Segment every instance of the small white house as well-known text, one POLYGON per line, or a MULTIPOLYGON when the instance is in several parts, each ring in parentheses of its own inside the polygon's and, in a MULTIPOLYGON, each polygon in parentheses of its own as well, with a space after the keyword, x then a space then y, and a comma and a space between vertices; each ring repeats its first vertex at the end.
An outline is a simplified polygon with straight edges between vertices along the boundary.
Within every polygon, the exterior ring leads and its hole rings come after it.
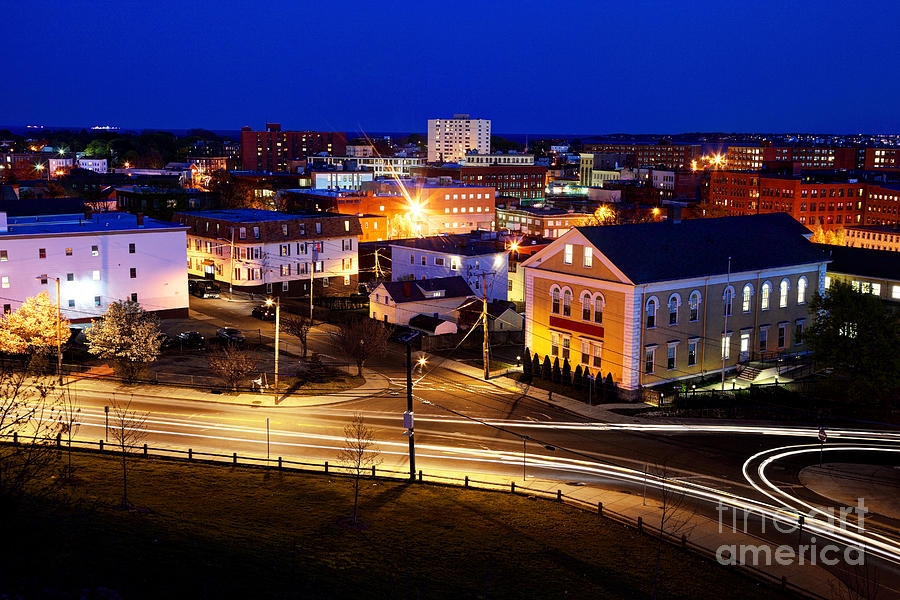
POLYGON ((369 295, 372 318, 386 323, 405 326, 410 326, 411 319, 423 315, 449 323, 449 325, 435 324, 436 329, 434 333, 456 333, 458 316, 457 308, 474 293, 462 277, 455 276, 413 281, 381 282, 369 295))

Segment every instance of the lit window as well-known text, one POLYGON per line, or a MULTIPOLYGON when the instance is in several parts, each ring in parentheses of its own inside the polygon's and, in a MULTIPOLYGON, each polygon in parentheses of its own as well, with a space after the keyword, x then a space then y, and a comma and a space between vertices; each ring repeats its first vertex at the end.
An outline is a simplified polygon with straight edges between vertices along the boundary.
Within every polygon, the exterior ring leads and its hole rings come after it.
POLYGON ((98 270, 93 270, 92 273, 92 279, 95 281, 99 281, 101 277, 100 276, 100 271, 98 270))
POLYGON ((787 306, 789 288, 789 284, 787 279, 783 279, 780 284, 779 295, 779 307, 783 308, 787 306))
POLYGON ((583 266, 586 268, 592 268, 592 251, 590 246, 585 245, 583 251, 583 266))
POLYGON ((697 346, 698 342, 696 339, 688 340, 688 355, 687 360, 688 366, 696 366, 697 362, 697 346))
POLYGON ((563 293, 563 310, 562 315, 566 317, 571 316, 571 312, 572 292, 566 288, 563 293))
POLYGON ((0 250, 0 262, 4 262, 8 261, 8 255, 6 250, 0 250))
MULTIPOLYGON (((557 286, 551 289, 551 297, 552 301, 551 310, 553 314, 560 314, 560 290, 557 286)), ((8 287, 7 285, 3 287, 8 287)))
POLYGON ((656 325, 656 318, 657 306, 658 306, 656 298, 652 298, 648 300, 646 307, 646 328, 654 328, 656 325))
POLYGON ((93 256, 98 256, 99 254, 99 246, 95 245, 94 244, 91 248, 92 257, 93 256))
POLYGON ((669 343, 667 346, 667 369, 671 370, 675 369, 676 361, 676 352, 677 344, 673 343, 669 343))
POLYGON ((732 337, 730 333, 722 335, 722 359, 730 359, 731 336, 732 337))
POLYGON ((693 291, 689 298, 689 309, 690 313, 689 318, 690 321, 697 321, 699 318, 699 313, 700 293, 697 291, 693 291))
POLYGON ((564 264, 572 265, 573 260, 573 244, 566 244, 564 250, 564 264))
POLYGON ((669 325, 676 325, 678 320, 678 311, 679 299, 677 295, 673 294, 670 298, 668 303, 669 313, 669 325))
POLYGON ((747 313, 750 311, 750 306, 752 294, 752 287, 750 284, 746 284, 743 288, 742 293, 742 312, 747 313))
POLYGON ((644 373, 648 374, 652 374, 654 372, 654 368, 655 346, 649 346, 645 348, 645 359, 644 373))
POLYGON ((807 280, 806 277, 801 277, 798 282, 798 304, 804 304, 806 299, 807 280))
POLYGON ((771 284, 767 281, 762 285, 761 290, 761 302, 760 306, 761 310, 768 310, 769 306, 771 289, 771 284))

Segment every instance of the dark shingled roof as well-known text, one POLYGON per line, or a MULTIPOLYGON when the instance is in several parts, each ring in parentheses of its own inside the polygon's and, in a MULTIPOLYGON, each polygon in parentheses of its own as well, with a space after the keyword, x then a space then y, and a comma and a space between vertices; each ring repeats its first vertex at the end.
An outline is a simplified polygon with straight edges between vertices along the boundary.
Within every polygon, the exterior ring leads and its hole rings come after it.
POLYGON ((832 262, 828 266, 829 272, 883 279, 900 280, 900 252, 893 251, 820 244, 816 244, 832 262))
POLYGON ((418 302, 435 299, 466 297, 474 295, 467 282, 460 276, 450 276, 452 277, 433 278, 429 279, 387 282, 383 284, 395 303, 418 302), (427 298, 423 292, 444 290, 444 295, 438 298, 427 298))
POLYGON ((635 284, 726 274, 728 268, 728 257, 731 256, 731 272, 741 272, 819 262, 828 260, 824 253, 806 238, 812 232, 785 212, 768 214, 707 219, 691 219, 678 222, 668 221, 611 226, 576 227, 582 234, 605 255, 635 284))
POLYGON ((422 314, 420 314, 410 318, 408 325, 412 328, 421 330, 431 334, 434 334, 436 330, 442 323, 446 322, 446 320, 422 314))

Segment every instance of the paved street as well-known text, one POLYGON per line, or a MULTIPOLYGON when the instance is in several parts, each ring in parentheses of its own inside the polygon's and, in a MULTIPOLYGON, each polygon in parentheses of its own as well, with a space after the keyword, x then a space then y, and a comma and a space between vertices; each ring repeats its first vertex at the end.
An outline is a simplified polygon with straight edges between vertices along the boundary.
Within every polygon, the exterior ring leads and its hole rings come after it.
MULTIPOLYGON (((531 397, 441 367, 440 357, 414 375, 416 466, 429 477, 470 477, 506 486, 513 480, 524 485, 553 492, 557 490, 592 505, 602 501, 605 508, 658 523, 659 486, 678 485, 688 493, 697 523, 690 538, 713 548, 729 538, 750 540, 742 543, 785 543, 786 536, 752 522, 746 536, 715 532, 721 515, 716 510, 717 502, 731 502, 733 507, 802 508, 804 502, 826 507, 830 501, 800 486, 798 474, 803 467, 818 461, 818 453, 804 453, 765 463, 772 449, 816 444, 815 429, 799 428, 658 425, 644 420, 634 425, 601 423, 531 397), (789 498, 776 490, 788 490, 789 498)), ((149 413, 150 446, 241 456, 274 457, 319 464, 334 460, 343 440, 343 427, 350 415, 360 412, 375 431, 386 469, 408 470, 408 452, 402 417, 406 404, 404 352, 398 345, 366 367, 384 377, 382 391, 366 397, 315 406, 240 405, 187 399, 176 391, 169 395, 137 393, 132 407, 149 413)), ((192 299, 192 324, 169 323, 170 328, 197 329, 206 334, 222 325, 259 330, 263 342, 272 338, 274 324, 249 317, 252 302, 192 299)), ((106 437, 103 406, 110 404, 112 392, 130 396, 132 390, 106 382, 85 380, 75 384, 85 414, 79 437, 96 440, 106 437)), ((828 579, 819 567, 776 567, 774 573, 826 595, 828 579)), ((896 550, 899 524, 888 516, 876 516, 866 523, 866 533, 883 536, 887 555, 896 550)), ((318 326, 310 337, 312 350, 341 360, 329 334, 329 326, 318 326)), ((847 431, 846 446, 899 448, 898 441, 879 436, 868 439, 847 431)), ((899 590, 894 563, 878 560, 882 587, 899 590)), ((829 445, 830 461, 840 457, 837 446, 829 445)), ((858 461, 860 450, 843 450, 858 461)), ((789 543, 797 544, 797 534, 791 534, 789 543)), ((833 444, 845 444, 836 433, 833 444)), ((893 460, 886 453, 877 460, 893 460)))

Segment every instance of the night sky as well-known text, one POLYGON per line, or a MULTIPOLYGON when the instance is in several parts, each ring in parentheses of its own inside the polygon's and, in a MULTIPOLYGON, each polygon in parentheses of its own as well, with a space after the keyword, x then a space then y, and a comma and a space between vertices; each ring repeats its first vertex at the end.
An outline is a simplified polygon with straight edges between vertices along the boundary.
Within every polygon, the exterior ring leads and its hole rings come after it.
POLYGON ((269 119, 287 127, 348 131, 424 131, 427 119, 463 112, 492 119, 494 132, 571 133, 729 131, 895 132, 899 130, 900 2, 846 0, 733 2, 606 1, 534 2, 320 1, 56 1, 33 2, 2 0, 3 91, 0 101, 0 123, 60 125, 112 124, 129 127, 237 129, 244 124, 260 128, 269 119))

